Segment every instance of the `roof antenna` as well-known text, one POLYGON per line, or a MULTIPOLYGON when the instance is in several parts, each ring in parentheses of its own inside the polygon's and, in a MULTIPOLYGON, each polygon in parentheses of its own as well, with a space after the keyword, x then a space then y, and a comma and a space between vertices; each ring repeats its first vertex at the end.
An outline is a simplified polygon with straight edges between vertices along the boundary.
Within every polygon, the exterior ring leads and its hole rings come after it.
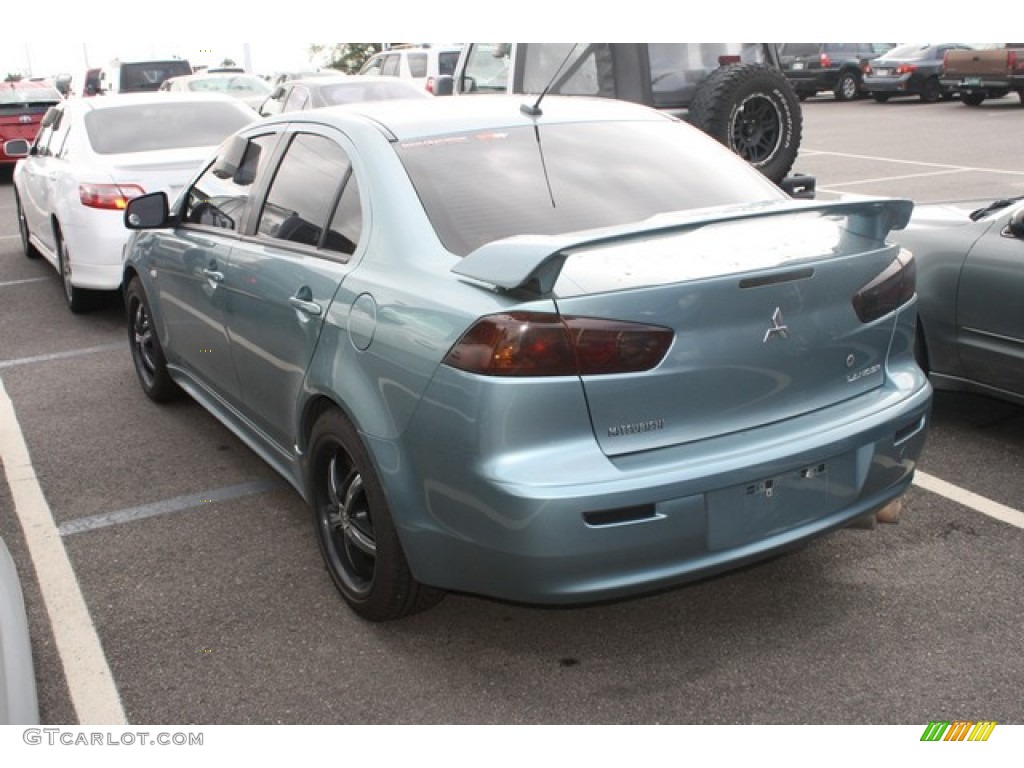
POLYGON ((559 66, 555 71, 548 83, 539 95, 535 103, 531 105, 527 103, 521 104, 520 111, 525 115, 532 117, 538 117, 543 114, 540 108, 541 101, 546 95, 562 72, 575 50, 579 45, 579 43, 574 43, 559 66))

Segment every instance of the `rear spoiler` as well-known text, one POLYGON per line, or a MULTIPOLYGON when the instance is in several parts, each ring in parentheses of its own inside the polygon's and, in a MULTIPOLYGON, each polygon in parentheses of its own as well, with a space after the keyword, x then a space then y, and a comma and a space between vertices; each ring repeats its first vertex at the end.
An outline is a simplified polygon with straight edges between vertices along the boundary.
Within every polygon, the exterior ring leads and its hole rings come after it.
POLYGON ((512 237, 490 242, 471 252, 451 269, 454 274, 486 284, 503 291, 527 290, 541 294, 550 293, 567 258, 572 251, 685 232, 712 224, 725 223, 769 216, 780 216, 817 212, 824 216, 842 216, 847 218, 849 231, 857 236, 870 238, 882 243, 891 230, 906 228, 914 206, 911 200, 899 199, 862 198, 853 201, 809 202, 798 200, 788 200, 761 205, 697 210, 659 215, 641 222, 605 229, 582 231, 550 236, 529 235, 512 237))

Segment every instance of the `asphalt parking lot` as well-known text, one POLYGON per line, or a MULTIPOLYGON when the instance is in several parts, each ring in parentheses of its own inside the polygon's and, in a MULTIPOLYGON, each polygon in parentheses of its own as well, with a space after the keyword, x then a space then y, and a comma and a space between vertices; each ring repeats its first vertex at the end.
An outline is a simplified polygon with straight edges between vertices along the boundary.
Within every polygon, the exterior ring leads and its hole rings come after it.
MULTIPOLYGON (((43 723, 216 724, 224 723, 579 724, 924 724, 940 718, 1024 723, 1024 637, 1019 600, 1024 591, 1024 409, 982 397, 939 392, 918 482, 907 495, 899 524, 843 530, 755 567, 650 597, 578 609, 539 609, 453 594, 427 613, 384 626, 362 622, 339 599, 321 563, 308 511, 298 496, 211 416, 189 400, 159 408, 144 397, 132 369, 122 308, 116 300, 88 315, 72 316, 64 306, 58 275, 44 262, 21 255, 9 172, 0 172, 0 423, 8 400, 18 428, 4 431, 6 482, 0 482, 0 531, 22 573, 30 617, 43 723), (30 465, 12 462, 13 438, 24 439, 30 465), (24 496, 28 475, 37 478, 42 497, 24 496)), ((816 176, 821 199, 843 194, 894 195, 925 202, 1024 194, 1024 108, 1013 95, 975 108, 949 103, 805 101, 803 145, 795 170, 816 176)))

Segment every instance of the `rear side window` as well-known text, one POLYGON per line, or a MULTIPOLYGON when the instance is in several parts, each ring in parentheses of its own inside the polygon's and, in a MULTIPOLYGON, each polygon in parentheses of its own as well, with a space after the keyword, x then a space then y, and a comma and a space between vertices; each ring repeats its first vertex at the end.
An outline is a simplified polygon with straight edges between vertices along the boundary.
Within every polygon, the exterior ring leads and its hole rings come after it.
POLYGON ((453 75, 459 56, 459 52, 455 51, 448 51, 438 53, 438 71, 440 75, 453 75))
POLYGON ((273 179, 258 225, 258 235, 314 247, 321 247, 347 254, 354 252, 361 230, 361 217, 358 202, 358 191, 353 182, 352 166, 346 153, 335 141, 323 136, 299 133, 295 135, 273 179))
POLYGON ((782 199, 786 196, 754 168, 697 130, 677 121, 667 119, 636 122, 541 125, 538 133, 526 127, 432 137, 421 141, 405 141, 396 148, 439 238, 448 250, 462 256, 490 241, 522 234, 548 235, 640 221, 660 213, 709 206, 782 199))
POLYGON ((407 58, 410 74, 413 78, 422 78, 427 76, 428 58, 426 53, 409 53, 407 58))

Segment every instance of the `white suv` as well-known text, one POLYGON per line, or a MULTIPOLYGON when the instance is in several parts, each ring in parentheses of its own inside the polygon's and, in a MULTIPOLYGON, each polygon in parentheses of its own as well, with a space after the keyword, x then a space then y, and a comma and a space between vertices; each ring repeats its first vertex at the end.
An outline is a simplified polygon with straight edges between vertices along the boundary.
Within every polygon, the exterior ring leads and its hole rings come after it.
POLYGON ((393 47, 372 56, 359 71, 359 75, 378 75, 398 77, 413 80, 432 94, 437 77, 441 75, 453 75, 461 49, 460 45, 428 45, 414 47, 393 47))

